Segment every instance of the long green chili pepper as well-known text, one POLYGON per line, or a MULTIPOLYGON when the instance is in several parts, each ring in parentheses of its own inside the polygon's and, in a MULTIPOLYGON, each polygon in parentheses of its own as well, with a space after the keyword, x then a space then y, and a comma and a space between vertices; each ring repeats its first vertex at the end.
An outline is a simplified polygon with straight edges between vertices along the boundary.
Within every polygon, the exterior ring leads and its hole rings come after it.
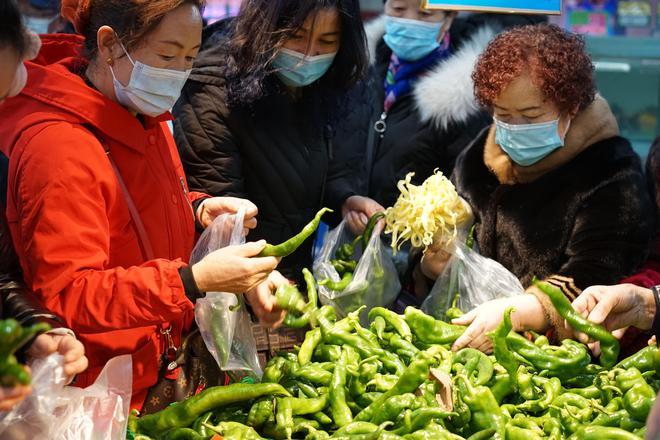
POLYGON ((390 326, 404 339, 408 341, 412 341, 412 332, 410 327, 402 316, 392 311, 382 307, 375 307, 369 311, 368 318, 370 321, 374 321, 378 317, 382 318, 386 324, 390 326))
POLYGON ((375 413, 386 400, 393 396, 416 391, 419 387, 428 377, 430 368, 436 361, 434 357, 429 355, 422 351, 417 358, 404 370, 392 388, 354 417, 356 421, 368 421, 372 419, 375 413))
POLYGON ((606 368, 612 368, 616 363, 620 350, 620 346, 618 340, 602 326, 591 322, 577 313, 561 290, 555 286, 535 280, 533 284, 549 297, 555 308, 562 318, 566 320, 571 327, 575 330, 586 334, 592 338, 600 342, 601 351, 600 360, 601 365, 606 368))
POLYGON ((273 256, 274 257, 285 257, 290 255, 298 249, 317 229, 321 221, 321 217, 328 212, 332 212, 334 211, 328 208, 323 208, 315 215, 314 219, 307 224, 299 233, 283 243, 276 245, 267 244, 265 248, 260 252, 259 257, 273 256))
POLYGON ((289 311, 302 312, 304 311, 307 304, 304 299, 301 293, 295 285, 289 284, 284 284, 277 288, 275 295, 276 304, 280 309, 289 311))
POLYGON ((213 412, 208 412, 198 418, 192 425, 192 429, 202 436, 207 438, 213 434, 209 430, 204 424, 211 423, 213 416, 213 412))
POLYGON ((488 334, 493 343, 493 350, 497 360, 506 370, 512 382, 511 383, 514 389, 517 389, 517 383, 516 383, 518 368, 520 364, 511 350, 508 343, 507 338, 512 331, 513 326, 512 325, 511 314, 514 309, 510 307, 505 310, 502 321, 500 323, 497 328, 488 334))
POLYGON ((470 409, 471 413, 470 427, 474 433, 486 429, 494 428, 501 438, 505 438, 505 432, 506 420, 494 396, 488 387, 482 386, 474 386, 465 375, 458 375, 456 379, 459 390, 462 394, 462 399, 470 409))
POLYGON ((410 423, 406 423, 401 427, 393 431, 396 435, 405 435, 422 429, 428 425, 432 420, 445 419, 454 415, 456 415, 456 413, 444 410, 436 407, 437 408, 420 408, 411 412, 410 423))
POLYGON ((650 345, 616 364, 614 369, 622 369, 626 370, 633 367, 637 368, 640 372, 653 371, 655 370, 655 356, 660 351, 656 345, 650 345))
POLYGON ((567 439, 570 440, 601 440, 605 439, 610 440, 641 440, 641 438, 631 433, 618 428, 614 428, 598 426, 586 426, 581 428, 567 439))
POLYGON ((494 373, 494 367, 492 361, 483 353, 475 349, 469 348, 464 348, 456 353, 453 360, 453 364, 461 364, 466 366, 470 365, 470 367, 465 369, 465 374, 472 380, 475 385, 486 385, 492 377, 494 373), (475 373, 473 380, 473 373, 475 373))
POLYGON ((274 383, 249 384, 238 383, 229 385, 208 388, 187 400, 168 407, 159 412, 141 417, 138 421, 139 431, 149 435, 156 435, 177 427, 190 425, 201 415, 215 408, 246 401, 269 395, 289 396, 289 394, 281 385, 274 383))
POLYGON ((346 402, 346 381, 347 373, 346 369, 347 357, 347 353, 344 349, 340 358, 335 367, 329 387, 330 401, 330 413, 336 425, 340 427, 351 423, 353 419, 351 411, 346 402))
POLYGON ((306 332, 305 338, 298 354, 298 361, 301 366, 303 366, 311 362, 314 352, 322 340, 322 336, 320 328, 316 328, 306 332))
POLYGON ((645 421, 655 400, 656 394, 652 387, 648 385, 646 381, 639 370, 633 367, 628 370, 618 373, 616 378, 617 384, 624 394, 623 399, 623 406, 633 418, 639 421, 645 421))
POLYGON ((319 281, 319 285, 324 286, 331 290, 339 292, 343 291, 346 289, 353 279, 353 274, 349 272, 346 272, 339 281, 335 281, 331 279, 327 278, 323 280, 319 281))
POLYGON ((205 440, 206 438, 198 433, 194 430, 190 428, 176 428, 167 432, 164 436, 160 437, 163 440, 205 440))
POLYGON ((404 319, 409 326, 416 340, 423 344, 436 344, 440 345, 451 344, 457 340, 465 331, 467 327, 449 324, 434 318, 413 307, 406 307, 404 314, 404 319))
POLYGON ((215 426, 208 424, 205 425, 213 431, 223 436, 224 439, 256 440, 266 440, 258 434, 253 428, 234 422, 222 422, 215 426))
POLYGON ((459 318, 459 317, 463 316, 464 312, 457 306, 458 301, 460 298, 460 292, 456 293, 453 300, 450 308, 445 312, 445 316, 448 321, 459 318))
POLYGON ((371 216, 365 228, 362 238, 363 249, 367 249, 370 240, 373 234, 375 227, 379 221, 385 217, 385 212, 378 212, 371 216))
POLYGON ((264 400, 260 400, 253 404, 249 412, 247 421, 247 425, 252 427, 256 429, 260 429, 269 419, 274 413, 274 404, 273 399, 269 398, 265 398, 264 400))

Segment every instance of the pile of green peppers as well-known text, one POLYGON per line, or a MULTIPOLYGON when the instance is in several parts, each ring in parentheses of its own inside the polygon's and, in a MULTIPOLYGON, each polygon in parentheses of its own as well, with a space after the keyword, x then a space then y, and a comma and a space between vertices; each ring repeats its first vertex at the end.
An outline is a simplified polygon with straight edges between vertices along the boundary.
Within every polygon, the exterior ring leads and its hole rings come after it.
MULTIPOLYGON (((529 439, 643 439, 646 419, 660 387, 660 355, 657 346, 651 346, 612 366, 610 356, 616 349, 607 347, 599 364, 592 363, 587 346, 567 339, 557 346, 541 335, 522 335, 512 331, 509 309, 499 327, 489 334, 493 342, 494 355, 487 355, 469 347, 453 353, 449 347, 465 331, 464 327, 437 320, 412 307, 400 315, 384 308, 373 308, 368 314, 370 324, 367 328, 360 324, 359 310, 338 321, 330 307, 307 309, 300 303, 303 314, 308 313, 309 330, 303 343, 293 352, 280 353, 268 362, 261 384, 239 384, 209 389, 190 399, 167 408, 159 413, 131 419, 129 434, 136 439, 211 439, 215 434, 226 440, 278 439, 415 440, 438 439, 529 439)), ((583 330, 606 345, 610 339, 596 325, 583 330)))

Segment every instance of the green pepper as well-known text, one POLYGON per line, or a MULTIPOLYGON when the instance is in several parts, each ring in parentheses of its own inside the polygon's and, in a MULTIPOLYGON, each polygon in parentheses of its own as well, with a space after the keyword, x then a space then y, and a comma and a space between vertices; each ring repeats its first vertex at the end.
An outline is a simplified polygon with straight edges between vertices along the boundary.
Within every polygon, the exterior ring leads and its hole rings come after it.
POLYGON ((404 435, 423 429, 432 421, 438 419, 444 419, 457 414, 437 407, 433 408, 427 408, 421 408, 414 410, 411 414, 410 419, 411 420, 399 428, 394 430, 393 432, 398 435, 404 435))
POLYGON ((377 212, 371 216, 365 228, 362 238, 363 249, 367 249, 370 240, 376 225, 385 216, 385 212, 377 212))
POLYGON ((22 327, 15 319, 8 319, 0 322, 0 385, 4 387, 13 387, 18 384, 23 385, 29 385, 31 381, 31 377, 28 371, 21 365, 16 360, 14 353, 38 334, 49 330, 50 326, 46 324, 36 324, 30 327, 22 327))
POLYGON ((167 432, 164 436, 160 437, 161 440, 205 440, 206 438, 199 434, 195 430, 188 428, 176 428, 167 432))
POLYGON ((592 338, 600 342, 601 351, 600 360, 601 365, 606 368, 612 368, 616 363, 620 350, 620 346, 618 340, 602 326, 591 322, 582 316, 574 309, 569 301, 560 289, 552 284, 540 282, 536 279, 533 284, 549 297, 555 308, 562 318, 566 320, 571 327, 575 330, 586 334, 592 338))
POLYGON ((512 425, 507 425, 505 431, 507 440, 542 440, 543 437, 537 432, 532 430, 512 425))
POLYGON ((453 360, 453 364, 461 364, 465 366, 464 373, 472 380, 475 385, 486 385, 492 377, 494 373, 494 367, 492 361, 485 354, 478 350, 470 348, 464 348, 456 353, 453 360))
POLYGON ((307 304, 306 303, 301 293, 295 285, 289 284, 283 284, 279 287, 278 287, 275 294, 276 304, 279 308, 288 311, 303 312, 307 304))
POLYGON ((511 314, 514 308, 510 307, 505 310, 502 320, 496 329, 489 333, 488 334, 493 343, 493 350, 497 360, 506 370, 511 380, 511 384, 515 390, 518 387, 516 382, 519 363, 509 346, 507 338, 512 332, 512 327, 511 314))
POLYGON ((413 392, 423 383, 425 382, 429 374, 430 367, 435 363, 435 358, 422 351, 417 358, 411 362, 409 366, 404 370, 392 388, 386 392, 379 398, 359 413, 355 418, 356 421, 367 421, 371 420, 384 402, 392 396, 413 392))
POLYGON ((468 438, 467 440, 488 440, 492 439, 495 435, 496 434, 496 430, 492 428, 490 428, 475 433, 469 437, 468 438))
POLYGON ((238 383, 229 385, 208 388, 187 400, 170 406, 159 412, 141 417, 138 421, 139 431, 149 435, 156 435, 177 427, 190 425, 201 415, 215 408, 252 400, 267 395, 279 395, 288 396, 289 394, 281 385, 273 383, 249 384, 238 383))
POLYGON ((346 379, 347 373, 346 369, 347 357, 347 353, 345 349, 335 367, 329 387, 330 413, 336 425, 340 427, 349 424, 353 419, 351 411, 346 402, 346 379))
POLYGON ((500 438, 504 438, 505 434, 506 419, 490 389, 484 386, 474 386, 465 375, 458 375, 456 379, 462 399, 467 405, 471 412, 470 429, 474 432, 492 428, 495 429, 500 438))
POLYGON ((286 398, 278 398, 276 401, 276 419, 277 427, 282 430, 285 434, 287 439, 291 439, 293 432, 294 425, 292 403, 292 399, 284 397, 286 398))
POLYGON ((623 406, 633 418, 639 421, 645 421, 655 400, 656 394, 652 388, 646 381, 639 370, 634 367, 619 373, 616 378, 617 384, 624 394, 623 399, 623 406))
POLYGON ((273 245, 267 244, 265 248, 260 252, 259 257, 273 256, 274 257, 285 257, 290 255, 298 249, 317 229, 321 221, 321 217, 327 212, 332 212, 334 211, 328 208, 323 208, 315 215, 314 219, 305 226, 299 233, 288 240, 278 245, 273 245))
POLYGON ((626 370, 633 367, 637 368, 640 372, 653 371, 655 370, 655 356, 659 351, 657 346, 652 345, 644 348, 636 353, 621 361, 613 369, 622 369, 626 370))
POLYGON ((408 324, 403 317, 390 310, 380 307, 375 307, 369 311, 368 318, 370 321, 374 321, 378 317, 382 318, 386 324, 393 328, 398 333, 400 337, 408 341, 412 341, 412 332, 408 324))
POLYGON ((210 437, 212 434, 204 424, 212 423, 213 412, 207 412, 201 416, 193 422, 192 429, 200 435, 204 437, 210 437))
POLYGON ((320 361, 327 362, 336 362, 341 355, 341 347, 337 345, 326 344, 322 344, 314 351, 314 357, 320 361))
POLYGON ((394 421, 406 409, 416 409, 419 407, 419 403, 415 395, 411 393, 406 393, 399 395, 393 396, 386 400, 379 411, 371 418, 371 423, 378 425, 387 421, 394 421))
POLYGON ((456 293, 453 300, 450 308, 445 312, 445 316, 447 320, 447 321, 451 321, 460 317, 463 316, 464 313, 457 305, 460 298, 460 292, 456 293))
POLYGON ((316 328, 306 332, 305 338, 298 354, 298 361, 301 366, 303 366, 310 363, 317 346, 321 343, 322 337, 320 328, 316 328))
POLYGON ((641 438, 629 432, 616 428, 597 426, 586 426, 581 428, 571 436, 567 440, 601 440, 605 439, 610 440, 641 440, 641 438))
POLYGON ((536 400, 528 400, 519 405, 518 404, 518 409, 526 412, 531 412, 535 413, 547 410, 557 396, 558 397, 562 390, 562 386, 560 380, 555 377, 549 379, 540 377, 534 377, 533 379, 536 383, 540 383, 544 391, 544 396, 536 400))
POLYGON ((262 383, 279 383, 283 376, 284 372, 283 368, 286 362, 284 358, 278 356, 271 359, 267 364, 262 377, 262 383))
POLYGON ((509 396, 514 392, 514 388, 513 381, 510 377, 508 373, 496 375, 490 380, 488 386, 495 397, 497 402, 501 404, 505 397, 509 396))
POLYGON ((583 372, 590 361, 590 357, 588 352, 586 346, 570 339, 563 340, 560 347, 549 346, 545 347, 540 347, 515 332, 511 332, 506 338, 508 347, 534 366, 539 371, 547 370, 550 375, 563 379, 583 372))
POLYGON ((319 285, 324 286, 333 291, 341 292, 345 290, 352 281, 353 279, 353 274, 350 272, 346 272, 339 281, 335 281, 331 279, 327 278, 318 282, 319 285))
POLYGON ((465 331, 466 327, 449 324, 442 321, 437 320, 432 317, 413 307, 406 307, 404 314, 404 319, 411 329, 412 332, 417 341, 429 345, 436 344, 440 345, 451 344, 457 340, 465 331))
POLYGON ((354 397, 356 401, 360 407, 365 408, 372 404, 382 396, 383 392, 368 392, 354 397))
POLYGON ((209 429, 221 435, 225 440, 265 440, 253 428, 234 422, 222 422, 215 426, 206 423, 206 425, 209 429))
POLYGON ((273 399, 267 398, 263 400, 260 400, 253 404, 248 415, 247 425, 252 427, 256 429, 260 429, 274 414, 274 404, 273 399))

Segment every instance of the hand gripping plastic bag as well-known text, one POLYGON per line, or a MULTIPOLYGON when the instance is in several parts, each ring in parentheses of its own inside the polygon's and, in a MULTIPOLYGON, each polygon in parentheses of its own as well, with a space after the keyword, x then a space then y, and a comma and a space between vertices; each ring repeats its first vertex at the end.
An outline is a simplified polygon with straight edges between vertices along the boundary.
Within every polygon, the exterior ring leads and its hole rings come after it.
MULTIPOLYGON (((250 317, 243 303, 243 298, 231 293, 213 292, 207 292, 205 297, 197 300, 195 306, 195 319, 206 346, 222 370, 227 371, 250 371, 260 379, 262 372, 259 362, 255 339, 252 332, 250 317)), ((243 222, 246 210, 242 208, 235 214, 227 214, 217 217, 201 236, 192 252, 190 264, 194 264, 212 252, 231 245, 240 245, 246 242, 243 233, 243 222)))
POLYGON ((453 254, 444 270, 436 281, 431 291, 423 303, 421 309, 426 313, 444 321, 447 310, 451 308, 454 298, 458 297, 457 306, 465 313, 488 301, 499 298, 519 295, 524 293, 524 289, 517 277, 498 262, 480 255, 477 251, 470 248, 461 241, 455 242, 453 254))
MULTIPOLYGON (((340 317, 366 305, 365 313, 375 306, 388 306, 395 300, 401 288, 396 269, 392 260, 384 250, 381 238, 382 226, 377 224, 365 250, 358 245, 354 257, 358 261, 352 281, 342 292, 334 291, 323 285, 319 285, 319 296, 322 304, 333 306, 340 317)), ((330 262, 334 259, 338 247, 346 243, 351 243, 355 238, 344 220, 339 226, 327 234, 320 254, 314 263, 314 275, 317 280, 331 279, 338 282, 340 278, 337 271, 330 262)))
POLYGON ((57 353, 43 359, 39 359, 32 363, 32 394, 12 410, 0 417, 0 438, 7 440, 39 439, 60 440, 113 440, 125 438, 132 391, 132 361, 130 355, 122 355, 109 360, 93 385, 83 389, 66 385, 67 381, 63 368, 63 357, 57 353))

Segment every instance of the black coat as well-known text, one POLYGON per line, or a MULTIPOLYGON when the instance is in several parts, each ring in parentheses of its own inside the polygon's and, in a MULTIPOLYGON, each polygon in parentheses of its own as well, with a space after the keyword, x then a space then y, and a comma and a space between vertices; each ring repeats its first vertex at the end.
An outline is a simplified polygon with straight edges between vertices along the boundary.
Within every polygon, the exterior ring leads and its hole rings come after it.
POLYGON ((45 310, 31 292, 29 292, 23 281, 22 273, 19 262, 14 250, 4 211, 1 204, 3 211, 0 215, 0 319, 12 318, 26 326, 41 322, 47 323, 53 327, 62 327, 62 322, 59 318, 45 310))
MULTIPOLYGON (((500 29, 517 25, 534 23, 544 19, 530 16, 511 17, 494 14, 476 14, 467 18, 456 19, 450 29, 452 56, 425 72, 423 77, 414 84, 411 92, 399 97, 386 116, 386 129, 384 133, 376 133, 372 129, 366 151, 366 170, 359 173, 364 176, 362 190, 371 197, 386 207, 394 204, 399 193, 395 184, 410 172, 415 172, 414 182, 420 183, 432 174, 436 168, 449 177, 453 169, 456 158, 491 120, 488 114, 480 110, 474 98, 471 73, 478 56, 500 29)), ((372 59, 371 81, 372 117, 369 126, 373 127, 384 111, 384 82, 392 52, 383 40, 384 22, 382 17, 368 24, 367 31, 372 59)))
POLYGON ((639 158, 625 139, 615 136, 593 143, 566 164, 526 184, 502 185, 484 162, 484 147, 489 131, 485 130, 458 159, 453 178, 459 194, 467 200, 473 209, 477 223, 476 238, 481 254, 498 261, 519 278, 525 287, 530 285, 532 277, 545 278, 554 275, 571 278, 579 289, 598 284, 615 284, 638 268, 645 260, 654 233, 655 209, 648 193, 639 158))
MULTIPOLYGON (((231 33, 231 21, 227 20, 204 30, 206 37, 189 79, 175 108, 174 134, 191 189, 217 196, 235 196, 249 199, 259 207, 258 226, 249 236, 249 240, 265 239, 270 243, 277 244, 297 233, 314 215, 321 206, 327 206, 339 213, 344 200, 355 193, 356 178, 344 164, 330 161, 336 149, 365 145, 366 129, 355 130, 342 124, 337 109, 325 112, 313 85, 305 88, 301 99, 294 100, 273 75, 267 76, 263 87, 268 91, 263 97, 248 105, 228 104, 226 80, 223 68, 227 58, 226 41, 231 33)), ((308 240, 297 252, 282 261, 280 268, 288 277, 300 278, 300 270, 311 265, 312 240, 308 240)), ((343 110, 349 113, 368 109, 366 105, 344 105, 343 110)))

